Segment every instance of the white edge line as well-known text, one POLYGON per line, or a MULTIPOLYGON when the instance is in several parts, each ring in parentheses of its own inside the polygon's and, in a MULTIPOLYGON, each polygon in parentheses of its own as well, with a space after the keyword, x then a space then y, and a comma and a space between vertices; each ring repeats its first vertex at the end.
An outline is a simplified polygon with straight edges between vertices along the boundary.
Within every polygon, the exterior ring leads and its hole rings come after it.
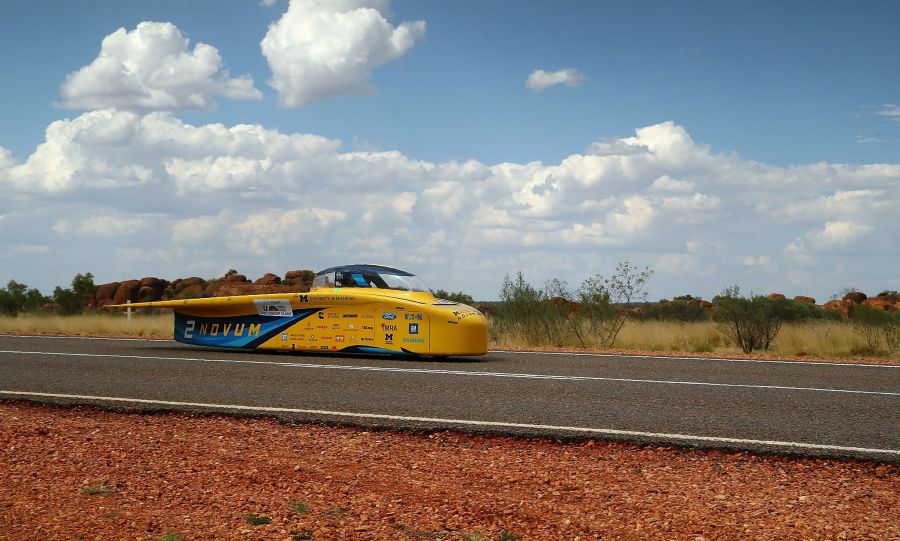
POLYGON ((180 361, 211 363, 260 365, 293 368, 400 373, 429 374, 476 377, 485 377, 564 381, 601 381, 625 383, 645 383, 652 384, 780 390, 887 396, 900 396, 900 392, 790 386, 780 385, 750 384, 715 382, 629 378, 529 373, 490 372, 471 370, 456 370, 421 368, 325 364, 267 361, 261 361, 245 359, 223 359, 105 354, 0 350, 0 354, 37 355, 65 357, 110 358, 143 360, 180 361))
MULTIPOLYGON (((876 368, 900 368, 900 364, 881 364, 842 362, 813 361, 767 359, 752 359, 666 355, 584 352, 542 351, 508 350, 496 349, 487 351, 490 353, 570 356, 638 359, 671 360, 712 361, 743 363, 761 363, 807 365, 840 366, 876 368)), ((163 338, 136 338, 92 337, 56 335, 24 335, 4 334, 0 333, 0 337, 21 338, 62 339, 108 341, 132 341, 181 343, 173 339, 163 338)), ((234 348, 236 352, 250 353, 255 350, 234 348)))
POLYGON ((748 444, 797 449, 809 449, 896 455, 900 456, 900 449, 884 449, 771 440, 762 440, 668 433, 664 433, 598 428, 532 424, 507 422, 422 417, 293 408, 186 402, 116 397, 0 390, 0 395, 98 401, 173 406, 194 407, 254 412, 308 414, 341 417, 450 424, 487 427, 533 429, 563 432, 574 432, 605 435, 659 438, 679 441, 748 444))

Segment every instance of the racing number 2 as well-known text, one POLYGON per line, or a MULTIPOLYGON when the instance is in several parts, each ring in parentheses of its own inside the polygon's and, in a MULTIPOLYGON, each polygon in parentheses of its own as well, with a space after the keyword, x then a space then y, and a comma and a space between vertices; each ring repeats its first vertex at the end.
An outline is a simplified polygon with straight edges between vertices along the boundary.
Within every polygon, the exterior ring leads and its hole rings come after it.
POLYGON ((188 320, 185 327, 184 334, 184 338, 189 339, 193 337, 192 333, 193 333, 195 326, 195 320, 188 320))

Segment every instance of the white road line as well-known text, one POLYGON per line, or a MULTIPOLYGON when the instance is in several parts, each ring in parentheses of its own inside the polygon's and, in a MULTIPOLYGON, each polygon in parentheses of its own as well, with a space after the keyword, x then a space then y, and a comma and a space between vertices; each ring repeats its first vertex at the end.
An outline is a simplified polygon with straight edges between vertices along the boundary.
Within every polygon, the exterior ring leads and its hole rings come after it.
MULTIPOLYGON (((569 356, 636 359, 669 360, 709 361, 741 363, 759 363, 832 366, 875 368, 900 368, 900 364, 871 364, 863 363, 789 360, 769 359, 742 359, 734 358, 652 355, 617 353, 537 351, 525 351, 496 349, 487 351, 490 353, 569 356)), ((119 341, 170 342, 179 343, 171 339, 92 337, 51 335, 22 335, 0 334, 0 338, 6 337, 12 338, 65 339, 78 340, 119 341)), ((252 350, 235 350, 239 352, 247 353, 252 350)))
POLYGON ((822 392, 867 395, 900 396, 900 392, 877 391, 808 387, 753 384, 721 383, 709 382, 590 376, 580 376, 530 373, 514 373, 416 368, 381 367, 375 366, 318 364, 232 359, 221 359, 103 354, 28 351, 12 350, 0 350, 0 354, 10 354, 69 357, 108 358, 167 361, 262 365, 293 368, 401 373, 430 374, 479 377, 568 381, 604 381, 615 382, 738 388, 822 392))
POLYGON ((759 445, 780 448, 858 452, 876 454, 900 455, 900 449, 886 449, 771 440, 763 440, 669 433, 661 433, 600 428, 564 426, 461 419, 451 419, 351 412, 276 407, 186 402, 130 398, 19 391, 0 390, 0 395, 41 398, 54 398, 168 406, 194 407, 225 410, 267 413, 292 413, 363 419, 389 420, 488 427, 531 429, 558 432, 573 432, 590 434, 654 438, 677 441, 759 445))

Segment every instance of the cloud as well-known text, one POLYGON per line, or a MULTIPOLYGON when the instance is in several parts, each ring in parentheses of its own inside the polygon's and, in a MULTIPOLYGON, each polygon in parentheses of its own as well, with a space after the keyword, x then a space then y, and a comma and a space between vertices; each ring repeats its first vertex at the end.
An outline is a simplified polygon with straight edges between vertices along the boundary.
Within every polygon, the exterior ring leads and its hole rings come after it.
POLYGON ((396 27, 392 26, 386 18, 390 0, 291 0, 287 12, 277 21, 270 26, 260 45, 273 73, 269 83, 278 93, 279 104, 286 107, 299 107, 318 101, 342 95, 368 95, 376 92, 368 79, 376 68, 404 55, 425 33, 426 25, 424 21, 405 22, 396 27))
POLYGON ((586 80, 583 74, 575 68, 567 68, 549 72, 542 69, 536 70, 529 75, 525 83, 526 87, 537 92, 542 92, 550 87, 558 85, 564 85, 568 87, 576 87, 582 85, 586 80))
POLYGON ((887 117, 891 119, 896 121, 900 121, 900 106, 893 104, 885 104, 882 109, 876 112, 877 115, 887 117))
POLYGON ((260 99, 262 95, 249 75, 232 78, 222 64, 222 60, 216 47, 200 42, 190 49, 190 40, 184 36, 176 26, 168 22, 140 22, 133 31, 120 28, 103 39, 99 55, 91 63, 68 75, 61 87, 62 106, 71 109, 92 109, 114 108, 139 111, 192 109, 213 109, 215 104, 211 96, 216 95, 237 99, 260 99))
POLYGON ((18 244, 13 247, 14 251, 22 254, 29 255, 42 255, 46 254, 50 252, 50 246, 46 245, 32 244, 18 244))
POLYGON ((22 201, 4 206, 0 239, 8 245, 51 245, 50 253, 29 258, 36 265, 63 258, 107 281, 156 273, 173 277, 236 268, 249 275, 301 267, 320 268, 343 262, 365 260, 389 263, 420 273, 437 288, 467 290, 481 298, 493 298, 505 273, 522 269, 536 284, 555 276, 577 284, 588 274, 611 271, 619 260, 658 266, 650 294, 667 297, 689 290, 708 297, 737 280, 747 290, 773 290, 773 268, 786 275, 801 268, 811 276, 806 294, 825 298, 834 290, 833 280, 859 272, 886 288, 900 241, 900 164, 847 165, 822 163, 782 167, 742 159, 734 153, 718 153, 692 139, 686 129, 670 121, 640 128, 632 135, 602 141, 555 163, 428 162, 394 151, 349 151, 340 141, 303 133, 284 133, 258 125, 191 125, 163 112, 144 114, 102 109, 50 124, 43 143, 22 162, 10 159, 0 175, 4 199, 22 201), (847 269, 827 275, 808 271, 817 268, 838 268, 847 269), (180 255, 161 257, 160 253, 174 250, 180 255))
POLYGON ((127 236, 131 236, 142 231, 151 225, 149 220, 142 218, 107 216, 92 216, 79 223, 81 224, 75 230, 78 234, 104 237, 127 236))

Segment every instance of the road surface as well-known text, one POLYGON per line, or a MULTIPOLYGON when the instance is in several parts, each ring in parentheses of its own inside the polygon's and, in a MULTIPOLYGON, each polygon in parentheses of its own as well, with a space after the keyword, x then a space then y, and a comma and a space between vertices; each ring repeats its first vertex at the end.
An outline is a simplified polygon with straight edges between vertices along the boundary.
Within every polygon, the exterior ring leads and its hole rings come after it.
POLYGON ((424 361, 370 357, 248 352, 185 346, 172 341, 0 336, 0 398, 62 404, 87 404, 132 410, 170 410, 207 411, 244 415, 271 415, 286 419, 413 429, 448 429, 533 436, 590 438, 837 457, 851 457, 900 462, 900 366, 573 354, 492 352, 483 357, 424 361))

